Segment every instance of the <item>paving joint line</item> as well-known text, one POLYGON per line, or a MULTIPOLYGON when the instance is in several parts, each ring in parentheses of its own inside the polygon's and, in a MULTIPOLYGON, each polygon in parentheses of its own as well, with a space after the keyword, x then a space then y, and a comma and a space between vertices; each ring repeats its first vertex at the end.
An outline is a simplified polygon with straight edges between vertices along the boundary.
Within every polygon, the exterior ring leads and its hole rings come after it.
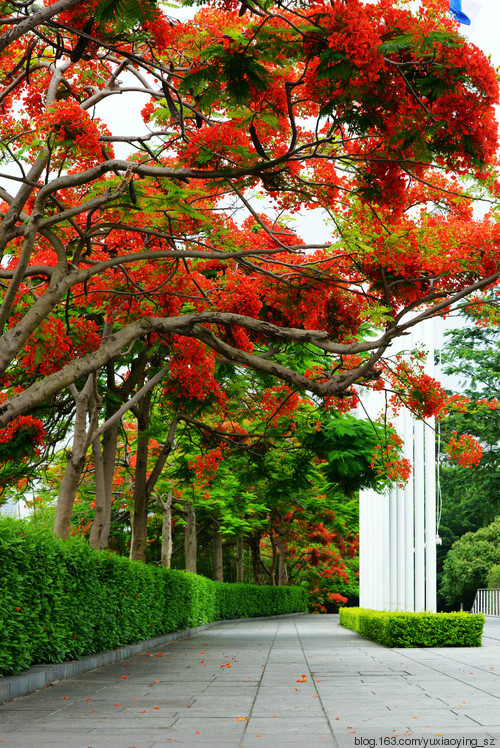
MULTIPOLYGON (((474 685, 465 680, 448 674, 431 665, 422 662, 405 654, 400 656, 406 657, 410 660, 446 677, 475 689, 479 692, 495 696, 495 698, 500 699, 496 694, 492 694, 484 689, 474 685)), ((485 670, 477 666, 476 669, 484 673, 488 673, 491 671, 485 670)), ((440 655, 445 659, 454 662, 453 658, 440 655)), ((391 651, 399 654, 398 650, 391 648, 391 651)), ((468 663, 458 662, 463 665, 468 665, 468 663)))
MULTIPOLYGON (((471 666, 466 662, 461 661, 463 660, 453 658, 448 655, 444 654, 440 652, 436 652, 435 655, 443 658, 452 662, 457 662, 462 665, 471 666)), ((493 675, 500 678, 500 672, 493 672, 489 669, 485 669, 484 667, 478 666, 474 666, 476 670, 493 675)), ((499 640, 494 640, 497 641, 499 640)))
POLYGON ((322 699, 317 688, 316 680, 313 675, 309 661, 304 650, 302 639, 298 630, 296 621, 294 621, 294 624, 300 645, 309 674, 320 703, 322 711, 330 732, 333 742, 336 747, 339 748, 338 740, 337 742, 334 731, 330 720, 324 707, 322 699))
POLYGON ((242 748, 248 730, 248 726, 252 717, 255 705, 266 669, 267 667, 272 650, 277 638, 280 625, 280 622, 278 622, 274 636, 269 648, 265 664, 260 677, 258 683, 253 701, 249 711, 248 718, 245 724, 244 728, 239 745, 239 748, 242 748))

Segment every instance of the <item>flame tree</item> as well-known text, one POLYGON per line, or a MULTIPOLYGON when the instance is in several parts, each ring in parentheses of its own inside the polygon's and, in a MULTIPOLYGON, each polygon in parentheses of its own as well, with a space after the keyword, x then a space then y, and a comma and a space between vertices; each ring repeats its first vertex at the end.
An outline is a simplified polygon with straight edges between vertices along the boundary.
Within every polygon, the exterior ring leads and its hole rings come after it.
MULTIPOLYGON (((66 536, 75 488, 88 448, 113 454, 114 429, 124 409, 135 408, 141 434, 148 431, 148 401, 156 385, 167 397, 184 396, 201 403, 208 398, 224 413, 228 399, 218 375, 221 366, 255 370, 293 391, 306 390, 331 409, 355 403, 359 387, 389 388, 396 403, 408 403, 418 416, 440 415, 451 406, 437 383, 423 373, 417 360, 393 361, 389 344, 424 319, 445 314, 464 297, 492 286, 499 275, 498 229, 495 216, 498 187, 495 176, 497 79, 483 53, 460 37, 445 0, 423 0, 417 12, 408 1, 382 0, 375 6, 355 0, 265 2, 214 0, 187 23, 171 19, 154 2, 57 0, 41 7, 4 1, 0 40, 1 110, 1 250, 0 373, 4 390, 0 407, 0 436, 8 463, 10 441, 23 446, 28 459, 42 445, 44 424, 62 404, 75 416, 73 445, 61 492, 55 531, 66 536), (332 237, 323 244, 302 240, 292 220, 320 207, 329 221, 332 237), (115 99, 122 106, 125 134, 110 131, 102 107, 115 99), (141 94, 141 131, 127 132, 127 115, 141 94), (478 220, 471 211, 474 198, 489 200, 491 211, 478 220), (98 389, 103 376, 113 403, 98 389)), ((470 441, 449 448, 457 458, 477 459, 470 441)), ((103 473, 104 494, 111 478, 103 473)), ((145 471, 146 453, 137 461, 145 471)))

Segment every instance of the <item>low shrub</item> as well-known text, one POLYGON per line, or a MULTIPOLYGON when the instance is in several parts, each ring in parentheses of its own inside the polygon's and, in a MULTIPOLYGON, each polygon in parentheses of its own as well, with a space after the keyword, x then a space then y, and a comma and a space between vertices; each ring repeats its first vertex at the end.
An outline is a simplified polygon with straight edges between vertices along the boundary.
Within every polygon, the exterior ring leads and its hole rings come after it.
POLYGON ((464 612, 453 613, 405 612, 380 611, 360 608, 342 608, 340 612, 340 624, 357 632, 366 638, 388 647, 398 648, 413 647, 472 647, 481 646, 481 637, 485 619, 482 614, 471 615, 464 612))
POLYGON ((210 582, 215 586, 217 615, 215 620, 225 620, 235 618, 266 616, 285 614, 294 611, 305 611, 307 607, 307 597, 304 588, 283 586, 277 587, 236 583, 228 584, 220 582, 216 583, 210 582))
POLYGON ((300 587, 276 587, 214 582, 204 577, 177 570, 165 570, 91 548, 81 539, 62 540, 26 522, 5 517, 0 520, 0 675, 15 674, 37 663, 60 662, 218 620, 276 615, 307 610, 306 591, 300 587))

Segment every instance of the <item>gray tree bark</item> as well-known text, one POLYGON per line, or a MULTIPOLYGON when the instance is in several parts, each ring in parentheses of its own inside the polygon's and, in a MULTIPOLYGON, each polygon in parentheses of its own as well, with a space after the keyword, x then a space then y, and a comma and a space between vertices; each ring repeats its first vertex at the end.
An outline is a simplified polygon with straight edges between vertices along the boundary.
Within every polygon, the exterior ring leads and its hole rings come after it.
POLYGON ((244 580, 243 554, 243 537, 239 536, 236 541, 236 581, 242 583, 244 580))
POLYGON ((150 423, 150 408, 152 396, 151 390, 144 395, 139 404, 137 418, 138 425, 134 491, 133 531, 130 552, 130 559, 146 562, 147 540, 148 500, 147 481, 147 465, 149 445, 149 438, 147 433, 150 423))
POLYGON ((74 387, 73 393, 76 401, 76 410, 72 448, 68 453, 65 471, 59 489, 54 524, 54 534, 67 539, 71 532, 71 517, 77 490, 85 464, 86 456, 90 443, 89 435, 95 430, 95 424, 97 420, 97 414, 98 404, 95 405, 89 428, 87 431, 87 416, 91 399, 93 394, 93 376, 89 376, 84 387, 79 394, 74 387))
POLYGON ((185 529, 185 539, 184 543, 185 553, 185 568, 187 572, 197 573, 197 539, 196 516, 195 508, 193 503, 187 500, 186 505, 186 511, 187 521, 185 529))
POLYGON ((223 581, 223 542, 222 544, 223 537, 216 525, 213 532, 213 577, 214 581, 223 581))
POLYGON ((252 561, 252 567, 255 584, 262 585, 262 567, 260 553, 260 548, 261 532, 256 532, 251 535, 249 539, 252 561))
POLYGON ((286 557, 286 545, 284 535, 280 533, 278 540, 278 585, 282 586, 287 584, 286 557))
POLYGON ((89 545, 97 549, 101 549, 101 535, 104 529, 106 521, 106 496, 104 474, 104 464, 100 440, 97 436, 92 442, 92 449, 94 464, 95 501, 94 516, 89 536, 89 545))
POLYGON ((159 498, 160 503, 163 511, 162 528, 161 564, 162 568, 171 568, 172 544, 172 509, 173 495, 170 491, 166 500, 159 498))

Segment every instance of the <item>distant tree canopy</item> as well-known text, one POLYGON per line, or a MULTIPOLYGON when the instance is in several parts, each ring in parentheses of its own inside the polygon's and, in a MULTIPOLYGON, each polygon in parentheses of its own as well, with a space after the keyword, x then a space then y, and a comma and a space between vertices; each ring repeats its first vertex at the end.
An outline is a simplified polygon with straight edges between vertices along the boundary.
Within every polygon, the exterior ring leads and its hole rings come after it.
POLYGON ((442 589, 444 597, 448 603, 458 607, 462 602, 465 610, 471 608, 477 589, 488 587, 488 574, 492 567, 500 563, 500 518, 498 518, 486 527, 481 528, 474 533, 470 532, 463 535, 459 540, 454 543, 445 560, 442 589))
MULTIPOLYGON (((442 511, 439 533, 444 543, 438 547, 438 577, 441 578, 444 560, 453 543, 466 532, 475 531, 493 521, 500 513, 500 448, 498 437, 500 430, 500 411, 494 408, 483 408, 477 409, 473 406, 463 413, 455 411, 441 421, 441 431, 445 444, 451 433, 471 434, 480 441, 483 452, 481 461, 469 469, 442 459, 440 467, 440 479, 442 498, 442 511)), ((473 304, 462 312, 463 326, 448 332, 446 336, 447 341, 441 354, 443 372, 456 378, 460 389, 460 395, 469 399, 471 403, 482 398, 492 401, 500 398, 500 367, 499 328, 491 325, 479 326, 473 323, 479 314, 483 315, 488 309, 494 314, 496 310, 496 299, 490 298, 489 303, 479 309, 473 304)))

